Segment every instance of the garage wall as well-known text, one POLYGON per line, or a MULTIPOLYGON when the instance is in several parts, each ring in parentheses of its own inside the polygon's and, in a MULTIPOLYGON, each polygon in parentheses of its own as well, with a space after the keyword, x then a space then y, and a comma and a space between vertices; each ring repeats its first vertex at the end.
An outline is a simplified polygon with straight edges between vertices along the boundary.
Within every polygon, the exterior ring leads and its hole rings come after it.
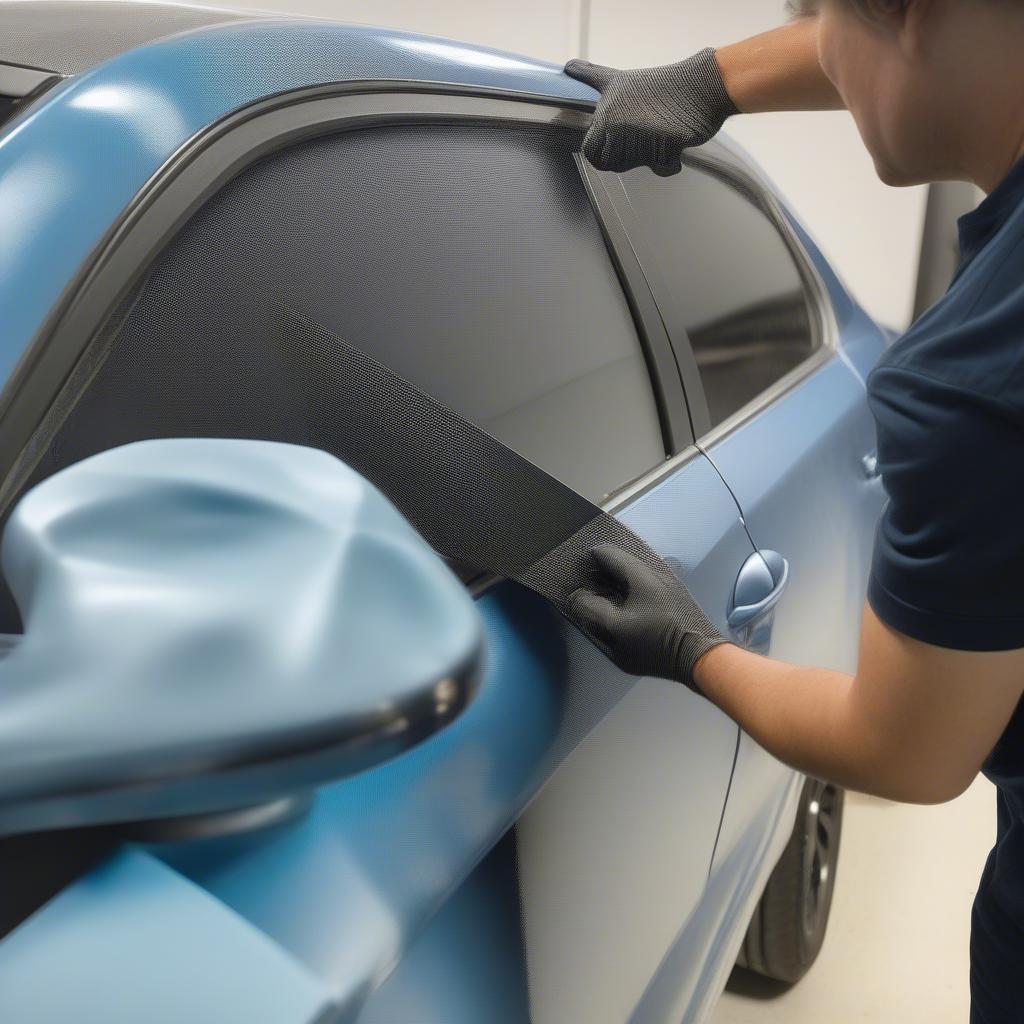
POLYGON ((254 0, 248 3, 230 1, 216 6, 280 11, 353 21, 439 35, 519 52, 558 63, 564 62, 580 48, 584 0, 460 0, 254 0))
MULTIPOLYGON (((691 0, 476 0, 223 0, 217 6, 272 10, 400 27, 513 50, 561 63, 575 54, 618 66, 636 66, 673 61, 707 45, 720 45, 781 23, 783 0, 731 0, 727 3, 691 0)), ((926 199, 926 189, 890 189, 878 181, 849 116, 843 113, 766 114, 732 120, 728 132, 753 154, 786 195, 861 302, 879 319, 896 328, 907 325, 913 308, 926 199)))

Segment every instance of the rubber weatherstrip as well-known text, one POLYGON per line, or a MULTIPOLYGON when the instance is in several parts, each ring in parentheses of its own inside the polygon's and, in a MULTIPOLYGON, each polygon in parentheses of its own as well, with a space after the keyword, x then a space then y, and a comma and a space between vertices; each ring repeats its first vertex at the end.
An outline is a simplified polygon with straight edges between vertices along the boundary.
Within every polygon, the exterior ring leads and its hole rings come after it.
MULTIPOLYGON (((628 550, 679 587, 678 579, 663 559, 628 527, 402 377, 291 307, 271 306, 263 312, 269 320, 258 329, 268 341, 283 348, 280 364, 296 374, 290 386, 313 380, 318 381, 307 401, 320 405, 327 394, 331 405, 316 412, 330 434, 330 445, 323 445, 374 483, 442 556, 521 583, 544 597, 565 614, 570 596, 590 578, 590 549, 609 542, 628 550)), ((246 314, 251 326, 260 313, 250 307, 246 314)))

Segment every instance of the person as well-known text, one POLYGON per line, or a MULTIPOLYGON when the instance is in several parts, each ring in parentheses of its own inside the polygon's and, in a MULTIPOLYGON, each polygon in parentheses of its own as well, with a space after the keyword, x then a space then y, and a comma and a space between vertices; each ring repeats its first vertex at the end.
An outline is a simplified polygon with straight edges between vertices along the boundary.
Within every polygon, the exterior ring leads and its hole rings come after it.
POLYGON ((565 70, 602 93, 583 152, 598 169, 620 171, 644 165, 663 175, 679 172, 684 151, 708 141, 729 117, 758 111, 847 108, 884 182, 898 186, 946 180, 972 181, 989 195, 960 222, 961 260, 949 292, 889 348, 868 378, 868 399, 877 425, 879 465, 888 500, 878 525, 855 676, 793 666, 747 652, 721 637, 688 592, 618 547, 593 550, 593 580, 571 597, 568 614, 625 672, 679 680, 715 703, 773 755, 802 772, 866 793, 913 803, 943 803, 961 794, 982 770, 997 788, 998 828, 972 912, 971 961, 972 1021, 978 1024, 1024 1022, 1024 526, 1024 118, 1024 0, 825 0, 789 6, 794 18, 776 31, 671 65, 622 71, 574 59, 565 70))

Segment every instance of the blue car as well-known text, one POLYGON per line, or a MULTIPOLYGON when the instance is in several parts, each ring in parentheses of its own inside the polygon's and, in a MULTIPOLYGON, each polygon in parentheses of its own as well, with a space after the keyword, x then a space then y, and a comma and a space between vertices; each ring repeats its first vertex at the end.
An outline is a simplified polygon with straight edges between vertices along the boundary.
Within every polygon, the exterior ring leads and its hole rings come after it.
POLYGON ((824 939, 839 850, 842 792, 783 767, 710 703, 674 683, 624 676, 544 599, 465 551, 536 542, 557 515, 487 459, 509 449, 549 483, 608 512, 677 568, 721 631, 777 658, 853 671, 873 531, 883 500, 863 382, 888 337, 852 300, 799 222, 753 164, 725 138, 691 153, 681 175, 598 173, 578 155, 598 94, 548 63, 456 42, 360 26, 153 4, 0 3, 0 517, 4 523, 0 680, 0 1021, 22 1024, 314 1024, 665 1024, 708 1019, 735 963, 791 983, 809 969, 824 939), (461 444, 419 443, 409 409, 483 430, 475 463, 461 444), (388 389, 358 383, 340 359, 350 349, 383 368, 388 389), (418 527, 426 493, 443 502, 446 546, 418 527), (499 528, 472 515, 478 493, 496 494, 499 528))

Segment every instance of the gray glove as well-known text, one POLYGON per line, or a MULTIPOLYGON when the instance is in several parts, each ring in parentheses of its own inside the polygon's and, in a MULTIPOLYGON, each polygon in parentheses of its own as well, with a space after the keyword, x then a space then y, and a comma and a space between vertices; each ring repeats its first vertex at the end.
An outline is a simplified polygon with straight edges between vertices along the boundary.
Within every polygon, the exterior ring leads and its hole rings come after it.
POLYGON ((618 70, 576 59, 565 65, 565 74, 592 86, 603 94, 583 146, 583 154, 598 170, 623 171, 645 165, 663 177, 681 171, 681 158, 683 150, 704 144, 716 135, 728 117, 739 112, 725 88, 714 49, 707 49, 679 63, 646 69, 618 70))
POLYGON ((693 680, 693 670, 700 658, 713 648, 727 641, 707 618, 683 583, 674 576, 661 573, 635 556, 616 546, 606 545, 593 549, 591 556, 594 564, 591 581, 573 594, 565 613, 618 667, 629 674, 663 678, 679 682, 699 692, 693 680))

